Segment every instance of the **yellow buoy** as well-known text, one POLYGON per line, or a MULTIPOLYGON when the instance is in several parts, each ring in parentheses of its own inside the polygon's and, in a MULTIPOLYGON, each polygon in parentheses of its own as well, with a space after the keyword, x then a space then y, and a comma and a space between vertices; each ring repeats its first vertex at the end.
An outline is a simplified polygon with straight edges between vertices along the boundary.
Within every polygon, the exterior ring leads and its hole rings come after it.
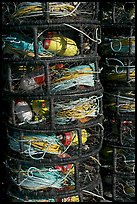
POLYGON ((48 105, 46 100, 33 100, 32 103, 32 107, 34 112, 38 115, 43 115, 47 114, 49 109, 48 110, 48 105))
POLYGON ((79 51, 76 43, 71 39, 61 35, 57 34, 53 34, 52 32, 48 32, 48 37, 44 40, 43 45, 44 49, 48 50, 49 51, 53 52, 58 55, 61 56, 71 56, 78 55, 79 53, 79 51))

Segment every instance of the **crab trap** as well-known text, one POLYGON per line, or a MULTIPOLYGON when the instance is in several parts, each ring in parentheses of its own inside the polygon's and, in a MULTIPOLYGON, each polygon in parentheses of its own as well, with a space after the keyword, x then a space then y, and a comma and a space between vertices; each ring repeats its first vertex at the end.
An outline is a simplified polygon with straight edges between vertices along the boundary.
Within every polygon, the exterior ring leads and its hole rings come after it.
POLYGON ((124 177, 115 175, 114 179, 113 190, 113 199, 114 201, 125 202, 135 202, 135 177, 124 177))
POLYGON ((33 62, 21 63, 23 64, 13 62, 4 64, 3 67, 3 91, 7 93, 8 92, 16 95, 20 95, 24 96, 33 95, 56 95, 80 93, 95 91, 95 90, 103 88, 99 76, 101 70, 98 66, 98 59, 94 62, 89 60, 81 59, 74 59, 70 61, 64 60, 60 61, 52 60, 42 62, 38 62, 32 63, 33 62))
POLYGON ((107 141, 104 141, 102 148, 100 152, 100 161, 102 165, 103 168, 110 170, 115 173, 119 175, 122 175, 128 178, 130 176, 135 176, 135 148, 133 147, 126 147, 118 145, 117 146, 112 144, 113 143, 109 144, 108 145, 107 141))
POLYGON ((76 194, 74 196, 74 193, 71 195, 65 197, 64 195, 60 196, 61 197, 54 198, 54 194, 52 198, 46 198, 45 196, 31 195, 29 193, 29 196, 23 192, 11 192, 9 187, 8 195, 9 199, 13 202, 92 202, 102 202, 106 199, 103 196, 103 191, 102 186, 101 179, 100 177, 100 182, 98 186, 94 189, 93 188, 92 193, 90 188, 86 188, 88 189, 82 191, 80 195, 76 194))
POLYGON ((113 82, 119 84, 128 84, 132 86, 135 82, 135 58, 117 57, 110 57, 106 58, 101 62, 100 60, 100 67, 102 66, 103 68, 101 74, 101 82, 105 84, 105 83, 109 83, 113 82))
POLYGON ((89 21, 93 23, 98 21, 99 3, 97 2, 20 2, 2 2, 2 20, 6 25, 13 24, 31 24, 31 23, 35 24, 39 24, 43 22, 50 23, 54 23, 71 22, 75 21, 76 22, 89 21))
POLYGON ((100 173, 99 172, 100 166, 98 154, 91 158, 77 161, 73 162, 72 161, 68 162, 48 162, 44 163, 38 162, 31 162, 26 160, 22 160, 17 157, 8 156, 6 162, 6 167, 10 185, 9 184, 8 193, 13 198, 25 201, 30 200, 34 201, 47 200, 51 202, 65 199, 70 198, 75 200, 77 197, 77 201, 85 199, 88 199, 88 196, 84 198, 83 194, 89 194, 89 196, 93 197, 93 200, 97 199, 102 199, 102 190, 100 173))
POLYGON ((103 197, 111 201, 128 202, 133 202, 135 198, 135 148, 131 147, 124 147, 119 145, 119 146, 114 145, 113 142, 109 145, 107 141, 104 141, 103 146, 100 152, 99 152, 101 167, 100 172, 102 180, 103 190, 103 197))
POLYGON ((80 128, 74 129, 67 131, 58 131, 54 132, 52 131, 48 132, 39 130, 32 131, 22 130, 18 128, 14 128, 10 125, 7 129, 7 136, 9 149, 18 154, 19 153, 21 157, 26 158, 24 157, 29 158, 35 160, 43 160, 47 159, 54 160, 59 159, 64 153, 64 155, 68 155, 71 160, 78 158, 86 158, 93 154, 99 152, 102 146, 103 138, 103 131, 104 131, 102 123, 97 123, 92 125, 88 128, 80 128))
POLYGON ((21 97, 15 96, 8 97, 7 106, 10 109, 7 112, 8 123, 16 127, 28 129, 33 130, 33 129, 44 130, 50 130, 70 128, 83 127, 88 126, 95 123, 103 118, 102 101, 103 94, 102 89, 86 94, 87 93, 81 94, 77 94, 73 95, 73 100, 71 95, 54 96, 50 97, 42 96, 21 97))
POLYGON ((103 26, 101 27, 102 39, 101 38, 102 42, 99 46, 98 44, 98 52, 100 56, 105 57, 115 57, 113 58, 122 57, 135 57, 135 25, 127 25, 119 24, 117 25, 113 25, 103 26))
POLYGON ((97 51, 97 45, 101 43, 101 36, 100 38, 101 32, 100 25, 88 23, 70 23, 72 24, 66 23, 60 24, 52 24, 32 25, 10 26, 3 26, 2 44, 3 54, 4 59, 9 60, 20 61, 28 61, 36 59, 39 60, 54 59, 63 58, 70 59, 82 57, 87 57, 95 59, 98 56, 97 51))
POLYGON ((103 141, 106 141, 108 145, 109 144, 113 144, 118 145, 125 147, 131 147, 135 148, 135 120, 126 120, 122 118, 113 119, 109 118, 107 119, 105 119, 103 124, 104 128, 104 134, 103 141))
POLYGON ((135 176, 127 176, 129 177, 122 175, 116 174, 110 171, 107 171, 106 169, 102 171, 103 194, 104 198, 108 199, 109 201, 116 202, 135 202, 135 176))
POLYGON ((119 2, 100 2, 99 5, 99 20, 104 24, 112 24, 116 23, 121 24, 126 24, 135 23, 135 2, 128 2, 123 1, 119 2))
POLYGON ((103 95, 104 99, 103 104, 104 102, 104 114, 105 114, 107 118, 108 116, 112 118, 119 117, 123 117, 123 119, 132 120, 136 119, 135 118, 135 87, 122 87, 113 86, 115 87, 106 88, 103 95), (111 110, 111 114, 110 116, 110 112, 111 110))

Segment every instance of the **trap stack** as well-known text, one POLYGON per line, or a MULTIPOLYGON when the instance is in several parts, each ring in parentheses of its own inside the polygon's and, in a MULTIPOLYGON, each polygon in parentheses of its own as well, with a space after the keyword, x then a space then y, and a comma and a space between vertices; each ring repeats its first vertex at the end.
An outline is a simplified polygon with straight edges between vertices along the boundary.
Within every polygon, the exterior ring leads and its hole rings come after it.
POLYGON ((103 191, 102 180, 100 174, 100 163, 99 152, 102 146, 104 132, 103 121, 103 106, 102 102, 103 94, 103 87, 99 77, 101 70, 99 66, 99 62, 100 58, 97 50, 98 46, 101 42, 101 33, 100 23, 98 19, 99 6, 99 2, 24 2, 20 3, 14 2, 2 3, 3 14, 2 19, 3 23, 2 27, 3 33, 2 38, 3 60, 2 78, 3 88, 4 119, 6 126, 7 150, 5 165, 8 177, 8 188, 7 193, 11 202, 17 202, 89 202, 87 201, 97 202, 103 200, 103 191))
POLYGON ((104 88, 103 102, 104 118, 104 138, 102 148, 100 152, 100 158, 102 166, 101 172, 104 189, 104 197, 115 202, 135 202, 135 2, 106 2, 105 4, 100 3, 100 14, 102 33, 102 42, 99 47, 98 51, 101 57, 100 64, 103 69, 101 75, 101 81, 104 88))

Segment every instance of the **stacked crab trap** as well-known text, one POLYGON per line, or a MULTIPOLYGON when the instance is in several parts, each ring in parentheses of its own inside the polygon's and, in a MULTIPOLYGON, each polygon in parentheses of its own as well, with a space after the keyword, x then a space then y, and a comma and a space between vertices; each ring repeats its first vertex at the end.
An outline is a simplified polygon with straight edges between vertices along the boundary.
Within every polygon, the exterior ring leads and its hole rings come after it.
POLYGON ((104 132, 103 123, 103 112, 102 108, 103 88, 99 76, 100 72, 99 63, 100 58, 97 51, 98 44, 101 43, 101 39, 100 25, 98 19, 98 12, 99 6, 97 2, 24 2, 20 3, 14 2, 3 2, 2 7, 3 33, 2 37, 3 59, 3 98, 6 109, 4 111, 6 124, 8 147, 5 164, 8 177, 8 188, 7 193, 11 202, 89 202, 87 201, 97 202, 103 200, 103 188, 100 173, 100 163, 99 152, 102 146, 104 132))
POLYGON ((104 138, 102 148, 100 152, 100 159, 102 166, 102 178, 104 189, 104 197, 106 197, 112 201, 117 202, 135 202, 135 2, 108 2, 100 6, 100 13, 102 32, 102 42, 99 46, 98 52, 102 58, 100 61, 100 67, 104 67, 101 74, 101 81, 104 88, 103 100, 104 114, 104 138))

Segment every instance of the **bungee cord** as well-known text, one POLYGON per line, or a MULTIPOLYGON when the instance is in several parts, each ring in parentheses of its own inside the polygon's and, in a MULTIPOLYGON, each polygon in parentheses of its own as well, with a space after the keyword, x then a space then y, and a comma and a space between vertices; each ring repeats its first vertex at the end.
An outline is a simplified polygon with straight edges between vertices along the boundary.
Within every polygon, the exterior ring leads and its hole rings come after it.
POLYGON ((55 134, 49 135, 34 135, 33 137, 33 134, 29 136, 22 136, 22 139, 17 138, 20 136, 14 136, 15 134, 11 136, 8 135, 9 139, 10 137, 10 141, 9 143, 11 148, 16 151, 20 151, 20 143, 24 144, 23 145, 23 152, 21 150, 21 153, 23 153, 26 155, 27 155, 33 159, 38 160, 43 159, 46 153, 55 154, 59 155, 63 153, 64 153, 63 150, 64 146, 63 145, 60 141, 56 136, 55 134), (38 155, 41 154, 43 155, 40 157, 35 157, 32 155, 38 155))

